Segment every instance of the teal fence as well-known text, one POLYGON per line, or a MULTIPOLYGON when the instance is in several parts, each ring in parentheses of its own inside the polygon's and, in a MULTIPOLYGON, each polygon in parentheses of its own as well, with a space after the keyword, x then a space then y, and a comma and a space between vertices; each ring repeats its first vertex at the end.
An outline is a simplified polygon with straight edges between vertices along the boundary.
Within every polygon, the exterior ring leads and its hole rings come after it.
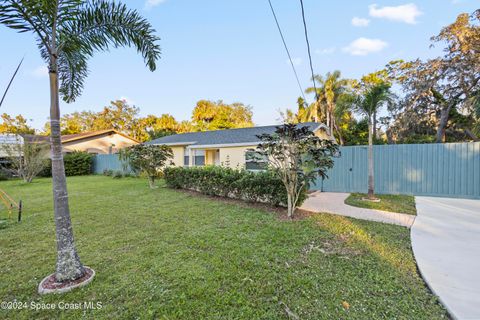
MULTIPOLYGON (((403 194, 468 198, 480 198, 480 142, 473 143, 421 144, 405 145, 382 145, 374 146, 375 186, 375 192, 382 194, 403 194)), ((340 147, 341 156, 335 159, 335 167, 328 172, 329 178, 323 181, 319 180, 316 185, 315 189, 331 192, 367 192, 368 167, 367 146, 340 147)))
MULTIPOLYGON (((124 167, 122 163, 119 158, 118 154, 98 154, 100 155, 96 155, 93 159, 93 173, 96 174, 103 174, 104 170, 120 171, 124 171, 124 167)), ((127 167, 127 171, 131 171, 128 169, 127 167)))
MULTIPOLYGON (((375 179, 375 192, 381 194, 403 194, 468 198, 480 199, 480 142, 464 143, 395 145, 374 145, 375 179)), ((367 146, 340 147, 341 156, 335 159, 335 167, 328 172, 329 178, 323 181, 319 179, 313 189, 331 192, 367 192, 368 167, 367 156, 367 146)), ((101 174, 105 170, 122 170, 123 166, 117 155, 97 155, 94 159, 93 171, 97 174, 101 174)))

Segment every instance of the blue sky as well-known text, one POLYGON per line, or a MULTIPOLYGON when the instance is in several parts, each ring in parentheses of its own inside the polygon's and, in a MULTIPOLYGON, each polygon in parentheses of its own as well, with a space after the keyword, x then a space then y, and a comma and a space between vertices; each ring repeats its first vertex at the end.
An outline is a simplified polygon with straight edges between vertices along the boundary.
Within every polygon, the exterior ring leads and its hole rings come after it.
MULTIPOLYGON (((253 106, 254 122, 260 126, 279 122, 279 110, 294 108, 300 93, 266 0, 162 0, 127 0, 128 5, 139 10, 153 25, 161 39, 162 57, 155 72, 150 73, 133 49, 114 49, 109 52, 97 54, 90 62, 90 73, 82 96, 74 103, 61 105, 62 113, 85 110, 99 110, 113 99, 124 98, 139 107, 143 115, 169 113, 179 120, 189 119, 196 102, 201 99, 222 99, 226 102, 241 102, 253 106)), ((340 0, 334 1, 304 0, 315 72, 321 74, 337 69, 342 71, 343 76, 353 78, 382 68, 389 60, 423 58, 439 55, 439 49, 429 47, 429 38, 438 33, 441 27, 454 21, 459 12, 473 12, 478 6, 478 0, 448 0, 386 1, 340 0)), ((17 33, 0 25, 2 48, 0 52, 0 89, 2 93, 20 58, 25 54, 25 61, 0 111, 15 115, 21 112, 35 128, 41 128, 47 119, 49 110, 48 79, 32 35, 17 33)), ((299 0, 272 0, 298 72, 303 88, 311 85, 299 0)))

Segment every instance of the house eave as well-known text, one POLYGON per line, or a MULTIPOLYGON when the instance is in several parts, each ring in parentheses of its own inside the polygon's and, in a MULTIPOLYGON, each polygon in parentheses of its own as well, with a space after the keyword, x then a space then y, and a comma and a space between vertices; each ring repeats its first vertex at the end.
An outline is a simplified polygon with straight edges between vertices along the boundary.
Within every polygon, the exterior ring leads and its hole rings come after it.
POLYGON ((236 147, 251 146, 255 146, 259 144, 261 142, 257 141, 255 142, 251 142, 233 143, 215 144, 195 145, 191 145, 186 148, 195 149, 208 149, 219 148, 236 147))

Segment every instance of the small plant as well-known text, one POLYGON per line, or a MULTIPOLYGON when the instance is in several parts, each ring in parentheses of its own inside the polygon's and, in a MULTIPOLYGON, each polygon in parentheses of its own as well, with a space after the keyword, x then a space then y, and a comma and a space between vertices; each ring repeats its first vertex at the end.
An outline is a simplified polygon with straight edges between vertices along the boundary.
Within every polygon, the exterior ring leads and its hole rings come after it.
POLYGON ((339 148, 330 140, 320 139, 312 132, 308 126, 300 127, 294 124, 285 124, 282 126, 278 126, 274 134, 263 134, 258 136, 261 142, 254 151, 259 160, 267 162, 268 166, 282 182, 287 194, 287 203, 288 217, 292 218, 294 214, 296 207, 301 204, 300 200, 303 193, 318 177, 327 178, 326 171, 334 166, 332 158, 339 148))
POLYGON ((112 176, 113 174, 113 170, 107 169, 106 168, 103 172, 103 175, 106 176, 112 176))
POLYGON ((123 172, 118 170, 114 171, 113 171, 112 175, 111 173, 112 178, 117 179, 123 178, 124 176, 123 172))
POLYGON ((16 136, 16 143, 4 144, 0 147, 6 155, 9 165, 9 169, 13 172, 15 176, 22 178, 24 182, 29 183, 44 169, 45 163, 45 159, 47 156, 48 145, 43 143, 23 141, 19 136, 16 136))
POLYGON ((155 188, 155 180, 162 176, 162 171, 173 157, 173 153, 170 147, 163 145, 152 145, 138 144, 124 149, 120 155, 121 162, 128 162, 131 168, 134 172, 146 175, 148 179, 150 188, 155 188))

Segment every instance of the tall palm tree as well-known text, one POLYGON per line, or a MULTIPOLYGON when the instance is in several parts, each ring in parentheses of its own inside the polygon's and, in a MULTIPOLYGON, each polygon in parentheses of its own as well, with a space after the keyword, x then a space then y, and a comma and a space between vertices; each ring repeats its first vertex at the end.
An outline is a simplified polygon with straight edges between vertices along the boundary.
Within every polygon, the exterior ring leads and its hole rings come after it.
MULTIPOLYGON (((336 133, 339 139, 340 145, 344 143, 342 135, 338 123, 341 116, 341 112, 345 110, 345 105, 340 106, 341 97, 348 94, 348 88, 349 90, 350 80, 341 78, 341 72, 337 70, 332 73, 328 72, 325 77, 319 75, 315 75, 313 80, 318 83, 317 92, 318 100, 309 107, 309 115, 314 121, 319 122, 321 119, 325 121, 327 126, 332 134, 336 133)), ((306 93, 315 93, 315 87, 306 88, 306 93)))
POLYGON ((59 95, 67 102, 72 102, 80 95, 88 72, 87 61, 96 51, 105 51, 110 47, 133 46, 143 57, 149 69, 153 71, 160 56, 160 46, 156 43, 159 39, 151 25, 134 10, 128 9, 124 4, 102 0, 83 1, 79 0, 0 0, 0 23, 21 33, 30 32, 34 34, 42 59, 48 64, 50 88, 50 104, 51 148, 54 211, 56 227, 57 259, 55 277, 58 282, 77 279, 85 275, 85 269, 80 260, 75 247, 70 215, 61 141, 59 95))
POLYGON ((373 146, 373 129, 374 117, 380 108, 384 105, 393 103, 393 95, 390 91, 390 85, 385 83, 380 83, 366 88, 363 93, 357 96, 354 102, 354 105, 356 109, 367 117, 368 125, 368 199, 375 200, 374 189, 374 169, 373 146))

